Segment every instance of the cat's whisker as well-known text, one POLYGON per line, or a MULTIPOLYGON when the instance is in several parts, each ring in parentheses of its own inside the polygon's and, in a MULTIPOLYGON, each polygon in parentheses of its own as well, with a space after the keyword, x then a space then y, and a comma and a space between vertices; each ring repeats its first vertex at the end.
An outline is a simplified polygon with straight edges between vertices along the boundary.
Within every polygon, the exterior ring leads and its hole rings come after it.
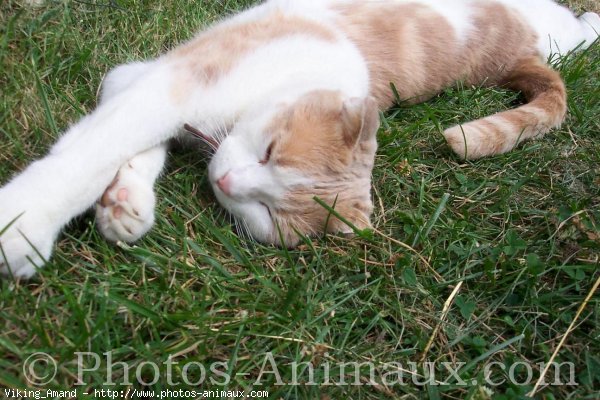
POLYGON ((216 215, 216 219, 217 221, 221 221, 223 219, 224 215, 224 210, 221 208, 219 208, 217 213, 216 215))
POLYGON ((243 221, 240 219, 236 218, 236 221, 238 225, 238 233, 245 242, 247 239, 247 238, 244 226, 243 225, 243 221))
POLYGON ((199 151, 201 151, 203 154, 208 156, 212 158, 217 149, 217 148, 212 145, 212 144, 201 138, 197 138, 202 142, 202 145, 198 147, 199 151))
POLYGON ((195 137, 200 139, 210 147, 211 147, 214 152, 216 152, 218 148, 219 144, 219 142, 212 137, 204 133, 200 130, 186 123, 185 125, 184 123, 184 130, 188 131, 190 133, 195 137))
POLYGON ((214 131, 216 140, 219 145, 223 142, 226 137, 228 133, 227 127, 224 120, 220 120, 215 124, 217 124, 214 131))
POLYGON ((246 219, 244 218, 242 218, 242 221, 244 225, 246 232, 250 241, 254 241, 254 237, 252 233, 246 219))
POLYGON ((236 226, 236 231, 240 237, 244 240, 247 240, 247 238, 245 234, 245 231, 243 227, 242 223, 239 219, 234 217, 235 222, 236 226))
POLYGON ((234 215, 234 219, 237 233, 244 241, 249 241, 253 239, 253 237, 247 224, 247 223, 244 218, 239 218, 235 216, 234 215))
POLYGON ((210 159, 214 155, 214 151, 208 149, 203 146, 197 148, 198 152, 200 152, 205 157, 210 159))
POLYGON ((242 224, 239 218, 234 217, 234 218, 236 222, 236 229, 239 236, 244 240, 246 240, 245 236, 245 232, 243 228, 242 224))

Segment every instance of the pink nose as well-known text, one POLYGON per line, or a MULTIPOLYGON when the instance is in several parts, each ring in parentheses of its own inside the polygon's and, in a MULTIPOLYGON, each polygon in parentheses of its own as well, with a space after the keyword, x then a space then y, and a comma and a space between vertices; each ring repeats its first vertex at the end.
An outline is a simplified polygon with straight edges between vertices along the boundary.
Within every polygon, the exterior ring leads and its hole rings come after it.
POLYGON ((230 195, 231 184, 231 180, 229 172, 228 172, 216 181, 217 185, 222 192, 227 195, 230 195))

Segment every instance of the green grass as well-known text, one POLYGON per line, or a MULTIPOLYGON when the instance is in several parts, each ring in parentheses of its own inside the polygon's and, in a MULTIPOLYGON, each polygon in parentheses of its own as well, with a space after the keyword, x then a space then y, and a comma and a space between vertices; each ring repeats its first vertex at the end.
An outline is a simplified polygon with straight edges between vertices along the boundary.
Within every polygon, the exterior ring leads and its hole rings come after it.
MULTIPOLYGON (((594 296, 580 315, 576 312, 600 275, 600 47, 561 63, 560 68, 569 89, 569 116, 563 128, 505 155, 470 163, 456 160, 444 143, 440 129, 514 106, 519 95, 495 89, 454 88, 425 104, 386 113, 374 175, 375 234, 357 239, 330 237, 313 239, 290 252, 240 239, 221 215, 206 178, 206 161, 189 152, 175 151, 158 185, 159 203, 156 228, 135 246, 114 246, 101 239, 89 214, 74 221, 61 236, 51 263, 31 282, 0 281, 0 387, 35 388, 23 376, 23 364, 30 354, 44 351, 56 359, 59 373, 43 388, 72 389, 77 379, 77 352, 112 352, 113 362, 124 362, 136 369, 143 361, 165 362, 169 355, 176 355, 172 381, 181 381, 182 365, 194 361, 207 366, 217 361, 234 376, 226 387, 206 384, 200 388, 251 389, 268 354, 272 353, 284 381, 292 381, 291 362, 312 361, 317 368, 315 381, 322 381, 326 363, 371 362, 385 372, 386 363, 420 363, 421 358, 437 363, 438 381, 451 377, 441 362, 453 362, 468 385, 413 385, 409 374, 405 385, 277 386, 273 374, 263 375, 263 386, 273 398, 326 399, 488 399, 520 398, 530 391, 541 370, 534 364, 548 361, 574 318, 575 326, 559 352, 556 361, 574 363, 577 386, 549 386, 539 391, 539 399, 598 399, 600 388, 600 301, 594 296), (493 361, 509 366, 522 361, 534 365, 532 383, 522 386, 506 383, 492 389, 491 397, 484 389, 485 365, 493 361), (459 289, 444 314, 444 304, 459 284, 459 289)), ((191 2, 173 1, 105 2, 101 5, 53 1, 41 7, 22 7, 18 1, 6 0, 0 6, 0 183, 45 151, 67 125, 95 107, 97 87, 105 71, 120 63, 156 55, 192 35, 196 28, 252 3, 248 1, 191 2)), ((125 382, 120 365, 109 374, 104 363, 97 371, 84 374, 78 394, 102 387, 108 376, 116 383, 125 382)), ((153 390, 191 388, 185 384, 171 386, 164 366, 153 390)), ((154 375, 150 368, 142 368, 142 379, 150 382, 154 375)), ((496 383, 508 377, 496 368, 491 377, 496 383)), ((527 381, 525 371, 517 369, 518 382, 527 381)), ((116 390, 141 385, 104 386, 116 390)), ((563 383, 569 381, 568 370, 561 370, 563 383)), ((331 381, 341 380, 332 367, 331 381)))

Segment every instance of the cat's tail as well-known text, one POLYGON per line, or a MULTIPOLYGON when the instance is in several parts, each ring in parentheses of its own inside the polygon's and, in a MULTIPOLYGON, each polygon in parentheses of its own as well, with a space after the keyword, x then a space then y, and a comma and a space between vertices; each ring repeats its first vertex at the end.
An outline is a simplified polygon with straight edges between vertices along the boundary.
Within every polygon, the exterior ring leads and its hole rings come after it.
POLYGON ((503 86, 522 92, 527 102, 525 105, 481 119, 447 129, 444 133, 446 140, 455 153, 463 158, 472 159, 508 152, 524 140, 540 136, 552 129, 560 126, 566 113, 566 89, 560 75, 545 64, 537 56, 520 61, 503 81, 503 86))

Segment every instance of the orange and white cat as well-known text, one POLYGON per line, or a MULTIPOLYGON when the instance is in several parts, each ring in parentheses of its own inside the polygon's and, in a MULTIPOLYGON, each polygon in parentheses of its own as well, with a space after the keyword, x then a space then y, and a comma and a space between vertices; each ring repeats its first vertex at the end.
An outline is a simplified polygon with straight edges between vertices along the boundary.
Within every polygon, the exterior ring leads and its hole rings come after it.
POLYGON ((248 228, 249 233, 260 242, 294 245, 302 234, 309 235, 324 231, 349 231, 348 227, 313 200, 316 195, 333 206, 339 214, 359 228, 369 227, 372 208, 370 189, 380 111, 390 106, 393 100, 392 82, 403 101, 420 102, 458 81, 476 85, 499 85, 522 91, 528 103, 516 109, 451 128, 443 132, 450 146, 460 157, 475 158, 508 151, 522 141, 542 134, 561 123, 566 111, 566 91, 559 75, 543 63, 550 54, 588 46, 599 36, 600 18, 592 12, 577 18, 565 8, 547 0, 271 0, 213 26, 186 43, 153 60, 119 66, 106 75, 98 108, 69 128, 44 158, 35 162, 0 189, 0 272, 28 278, 50 257, 55 239, 65 224, 97 202, 98 227, 109 240, 135 241, 150 229, 155 218, 153 184, 165 161, 166 141, 181 134, 186 123, 199 129, 216 152, 209 165, 209 176, 219 202, 248 228))

